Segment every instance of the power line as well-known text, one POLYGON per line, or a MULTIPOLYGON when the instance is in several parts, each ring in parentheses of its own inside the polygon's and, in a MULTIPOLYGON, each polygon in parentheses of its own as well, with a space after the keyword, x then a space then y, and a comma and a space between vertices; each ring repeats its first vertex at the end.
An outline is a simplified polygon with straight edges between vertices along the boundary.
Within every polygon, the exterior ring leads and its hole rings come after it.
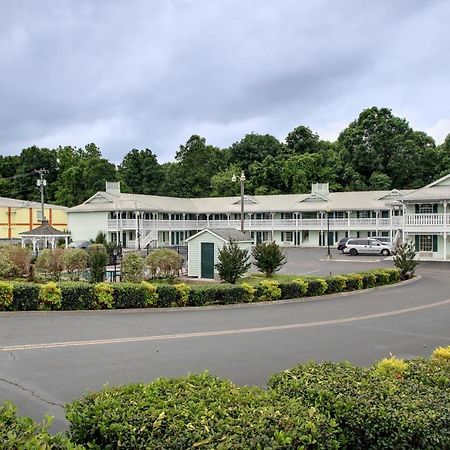
POLYGON ((33 174, 36 171, 32 171, 22 174, 18 174, 13 176, 7 177, 1 177, 0 180, 1 181, 14 179, 28 176, 33 174))

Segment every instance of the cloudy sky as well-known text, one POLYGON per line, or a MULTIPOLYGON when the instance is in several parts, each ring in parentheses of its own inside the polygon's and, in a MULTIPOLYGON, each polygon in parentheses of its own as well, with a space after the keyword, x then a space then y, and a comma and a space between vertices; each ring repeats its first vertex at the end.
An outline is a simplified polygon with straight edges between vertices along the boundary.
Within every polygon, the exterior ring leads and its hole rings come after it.
POLYGON ((249 132, 270 133, 281 139, 297 125, 308 125, 323 138, 331 140, 367 106, 388 106, 397 115, 407 118, 414 128, 426 131, 440 143, 450 131, 450 2, 446 0, 83 0, 0 0, 0 155, 13 154, 30 145, 53 147, 60 145, 83 146, 91 141, 97 143, 108 158, 117 162, 132 148, 151 148, 162 161, 172 160, 178 146, 194 134, 203 135, 211 144, 226 147, 249 132))

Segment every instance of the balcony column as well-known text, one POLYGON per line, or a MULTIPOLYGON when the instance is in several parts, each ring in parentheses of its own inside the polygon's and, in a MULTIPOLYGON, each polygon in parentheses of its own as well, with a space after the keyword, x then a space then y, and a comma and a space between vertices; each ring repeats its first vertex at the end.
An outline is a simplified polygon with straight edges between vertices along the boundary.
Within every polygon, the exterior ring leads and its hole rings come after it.
POLYGON ((379 228, 379 211, 377 211, 379 210, 375 211, 376 228, 376 236, 378 236, 379 232, 378 234, 379 228))
POLYGON ((252 218, 252 213, 248 213, 249 219, 249 224, 248 228, 250 232, 251 231, 252 225, 252 221, 251 216, 252 218))
POLYGON ((443 224, 444 228, 447 228, 447 202, 443 202, 444 213, 443 216, 443 224))
POLYGON ((210 220, 209 217, 210 219, 210 214, 207 214, 207 228, 209 228, 210 224, 210 220))
POLYGON ((350 236, 350 230, 351 224, 350 219, 351 211, 346 211, 347 215, 347 234, 349 238, 350 236))
POLYGON ((135 248, 138 249, 139 239, 139 211, 135 211, 135 248))
POLYGON ((271 215, 271 232, 272 234, 271 239, 272 241, 276 240, 274 238, 274 219, 275 213, 272 212, 271 215))
POLYGON ((186 215, 184 212, 182 216, 183 218, 183 233, 184 233, 183 237, 185 238, 186 228, 186 215))
POLYGON ((120 219, 121 221, 120 214, 121 214, 119 210, 115 212, 116 216, 116 221, 117 239, 117 245, 120 245, 122 240, 121 238, 120 225, 120 219))
POLYGON ((229 229, 230 225, 230 214, 227 214, 227 226, 229 229))
POLYGON ((444 244, 443 248, 444 254, 444 261, 448 260, 447 259, 447 232, 444 232, 443 234, 444 244))

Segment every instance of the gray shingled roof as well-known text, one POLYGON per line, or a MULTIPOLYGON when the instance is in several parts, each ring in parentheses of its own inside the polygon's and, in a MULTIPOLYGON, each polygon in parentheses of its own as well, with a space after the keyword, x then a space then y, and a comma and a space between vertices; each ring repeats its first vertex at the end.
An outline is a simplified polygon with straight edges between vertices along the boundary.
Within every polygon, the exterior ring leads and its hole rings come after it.
POLYGON ((450 200, 450 186, 433 186, 431 187, 426 187, 413 192, 405 196, 403 199, 405 202, 412 201, 423 201, 430 200, 428 201, 445 200, 450 200))
POLYGON ((20 235, 24 237, 29 236, 33 236, 37 237, 42 236, 70 236, 70 233, 64 232, 56 229, 52 226, 47 223, 49 222, 44 222, 43 224, 34 229, 30 231, 20 233, 20 235))
MULTIPOLYGON (((67 213, 101 211, 130 211, 139 210, 144 211, 190 213, 194 214, 209 213, 240 213, 240 197, 183 198, 168 197, 137 194, 114 194, 103 192, 98 192, 95 197, 95 201, 88 201, 70 209, 67 213)), ((312 194, 294 194, 254 196, 247 196, 256 203, 245 204, 245 213, 268 212, 291 212, 331 210, 335 211, 358 210, 375 210, 386 209, 386 203, 389 199, 390 191, 359 191, 355 192, 334 192, 327 195, 325 200, 308 201, 312 194)), ((404 190, 402 194, 410 194, 412 190, 404 190)))
MULTIPOLYGON (((41 203, 23 200, 14 199, 12 198, 0 197, 0 207, 24 208, 31 208, 36 209, 41 208, 41 203)), ((68 208, 63 206, 50 204, 44 204, 45 209, 56 209, 67 210, 68 208)))
POLYGON ((250 234, 244 233, 237 229, 233 228, 207 228, 202 230, 198 233, 185 240, 188 241, 205 232, 210 232, 220 237, 226 241, 233 240, 239 242, 253 242, 253 239, 250 234))

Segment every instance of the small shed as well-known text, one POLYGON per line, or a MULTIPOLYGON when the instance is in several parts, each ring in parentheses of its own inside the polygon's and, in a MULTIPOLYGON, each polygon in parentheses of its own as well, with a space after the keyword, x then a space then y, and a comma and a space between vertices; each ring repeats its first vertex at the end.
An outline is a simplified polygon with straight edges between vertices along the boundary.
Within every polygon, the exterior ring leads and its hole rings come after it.
POLYGON ((188 246, 188 276, 193 277, 209 279, 214 279, 217 274, 215 267, 218 261, 218 256, 219 250, 229 243, 232 240, 236 242, 241 249, 250 250, 253 244, 253 239, 250 235, 233 228, 219 229, 203 229, 203 230, 185 240, 188 246))
POLYGON ((49 225, 48 221, 44 220, 40 226, 30 231, 20 233, 22 247, 24 247, 27 241, 32 243, 33 249, 33 253, 36 253, 37 249, 40 247, 45 249, 50 245, 53 250, 56 246, 58 239, 64 239, 66 249, 68 245, 68 241, 70 237, 70 233, 65 232, 55 229, 53 226, 49 225))

